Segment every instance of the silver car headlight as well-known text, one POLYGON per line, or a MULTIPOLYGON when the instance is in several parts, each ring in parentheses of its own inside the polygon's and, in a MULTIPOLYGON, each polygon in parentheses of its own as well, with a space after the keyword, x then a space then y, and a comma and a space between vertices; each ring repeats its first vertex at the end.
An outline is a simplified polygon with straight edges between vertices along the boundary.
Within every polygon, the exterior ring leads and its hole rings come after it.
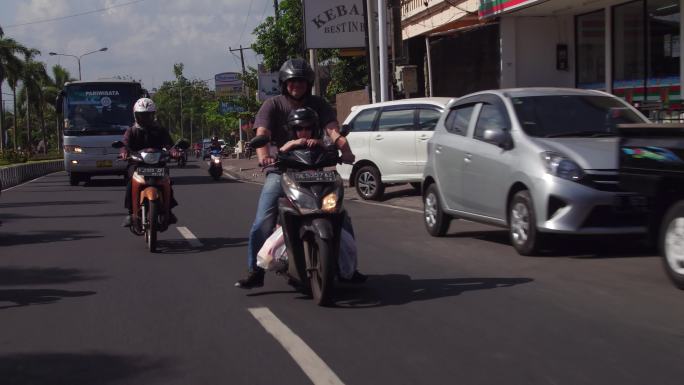
POLYGON ((146 152, 141 152, 141 156, 144 162, 150 164, 158 164, 161 157, 161 152, 154 152, 150 153, 146 152))
POLYGON ((547 151, 540 154, 543 163, 546 169, 547 173, 565 179, 573 181, 578 181, 583 178, 585 174, 583 169, 574 161, 560 154, 551 151, 547 151))

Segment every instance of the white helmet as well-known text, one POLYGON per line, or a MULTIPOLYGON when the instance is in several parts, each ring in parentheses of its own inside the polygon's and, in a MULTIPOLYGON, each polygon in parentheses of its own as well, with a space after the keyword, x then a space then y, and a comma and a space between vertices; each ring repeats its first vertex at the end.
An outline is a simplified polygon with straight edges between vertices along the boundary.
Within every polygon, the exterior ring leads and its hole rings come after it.
POLYGON ((149 98, 141 98, 136 101, 136 102, 134 106, 134 112, 156 112, 156 106, 153 100, 149 98))

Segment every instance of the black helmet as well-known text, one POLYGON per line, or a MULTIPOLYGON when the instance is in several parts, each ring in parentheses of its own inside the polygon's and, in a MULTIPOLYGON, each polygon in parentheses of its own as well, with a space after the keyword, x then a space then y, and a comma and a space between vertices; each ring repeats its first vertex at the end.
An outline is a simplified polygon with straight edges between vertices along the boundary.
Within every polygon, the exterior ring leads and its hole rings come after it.
POLYGON ((210 139, 213 141, 217 141, 219 140, 218 136, 214 136, 210 139))
POLYGON ((290 135, 292 139, 297 138, 296 131, 301 127, 307 127, 311 129, 312 133, 312 138, 320 138, 321 134, 319 124, 319 117, 316 111, 308 107, 303 107, 291 111, 288 116, 287 121, 288 130, 290 131, 290 135))
POLYGON ((286 61, 281 67, 279 73, 279 84, 281 88, 281 93, 287 96, 286 81, 291 79, 300 78, 306 80, 308 84, 308 94, 310 94, 314 83, 314 72, 305 60, 300 58, 294 58, 286 61))

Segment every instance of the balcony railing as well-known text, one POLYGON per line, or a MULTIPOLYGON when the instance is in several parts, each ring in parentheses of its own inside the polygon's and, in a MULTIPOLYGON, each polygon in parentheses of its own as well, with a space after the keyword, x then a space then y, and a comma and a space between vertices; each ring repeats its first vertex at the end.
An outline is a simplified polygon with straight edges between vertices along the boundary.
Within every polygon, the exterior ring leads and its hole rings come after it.
MULTIPOLYGON (((445 3, 445 0, 401 0, 401 17, 403 21, 410 17, 420 13, 430 8, 439 4, 445 3)), ((462 0, 451 0, 451 2, 456 3, 460 3, 462 0)))

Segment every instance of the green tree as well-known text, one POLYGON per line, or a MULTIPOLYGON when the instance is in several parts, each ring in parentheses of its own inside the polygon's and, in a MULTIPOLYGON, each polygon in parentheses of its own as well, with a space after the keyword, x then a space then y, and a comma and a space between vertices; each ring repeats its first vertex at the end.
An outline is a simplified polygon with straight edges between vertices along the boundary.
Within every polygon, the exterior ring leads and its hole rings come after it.
MULTIPOLYGON (((9 76, 13 76, 21 68, 21 60, 15 55, 28 52, 26 48, 15 40, 4 35, 4 32, 0 26, 0 86, 9 76)), ((5 141, 5 129, 4 108, 0 108, 0 150, 3 150, 6 144, 5 141)), ((3 106, 3 96, 0 91, 0 106, 3 106)))
POLYGON ((304 39, 302 0, 281 0, 278 7, 279 15, 277 22, 275 17, 268 17, 264 22, 257 26, 253 33, 256 37, 256 41, 252 45, 252 49, 257 53, 263 56, 264 64, 269 71, 277 71, 285 60, 292 57, 300 57, 304 55, 305 49, 303 45, 304 39))
POLYGON ((45 100, 43 91, 48 81, 48 75, 44 63, 33 60, 33 57, 41 53, 35 49, 31 49, 25 55, 23 77, 23 86, 19 93, 19 100, 26 101, 27 145, 29 149, 32 144, 31 125, 30 111, 32 107, 38 113, 38 121, 40 125, 43 139, 47 140, 45 127, 44 114, 44 108, 45 100))

